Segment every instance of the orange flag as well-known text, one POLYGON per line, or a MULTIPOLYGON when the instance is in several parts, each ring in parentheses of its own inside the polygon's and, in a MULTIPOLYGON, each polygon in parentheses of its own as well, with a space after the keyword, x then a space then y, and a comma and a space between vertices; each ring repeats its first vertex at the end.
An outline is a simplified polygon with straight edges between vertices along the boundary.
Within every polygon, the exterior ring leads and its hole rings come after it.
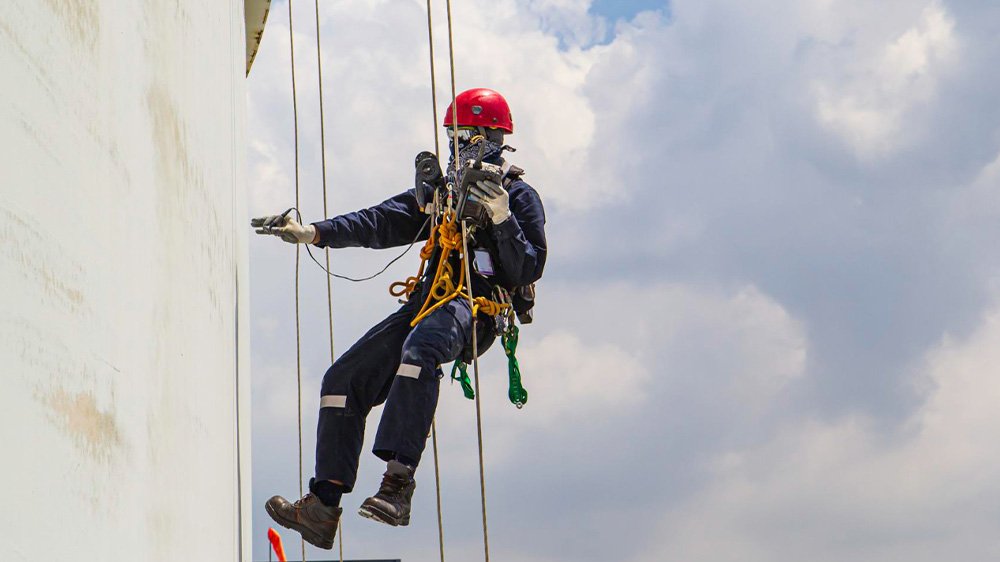
POLYGON ((272 528, 268 528, 268 539, 277 557, 279 562, 287 562, 280 535, 272 528))

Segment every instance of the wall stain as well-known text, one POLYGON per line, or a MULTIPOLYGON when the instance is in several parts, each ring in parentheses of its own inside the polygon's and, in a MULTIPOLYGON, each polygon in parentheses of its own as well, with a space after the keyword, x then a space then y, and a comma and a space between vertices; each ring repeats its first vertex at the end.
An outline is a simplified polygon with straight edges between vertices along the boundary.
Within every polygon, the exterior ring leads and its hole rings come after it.
POLYGON ((186 186, 200 179, 191 160, 187 143, 187 133, 178 111, 177 105, 172 99, 168 88, 165 84, 156 83, 147 90, 146 102, 153 126, 153 140, 156 151, 157 165, 160 179, 167 179, 169 183, 173 181, 184 182, 179 185, 173 185, 167 190, 175 200, 167 202, 176 205, 181 203, 180 196, 184 194, 186 186))
MULTIPOLYGON (((18 34, 19 30, 11 28, 9 24, 0 18, 0 31, 10 39, 10 42, 21 55, 21 60, 36 77, 38 85, 43 88, 50 104, 54 106, 58 106, 61 100, 53 88, 53 82, 48 73, 47 64, 27 48, 26 44, 18 34)), ((42 100, 35 100, 39 102, 42 100)))
POLYGON ((0 259, 4 258, 15 266, 17 271, 29 282, 28 286, 37 286, 46 294, 57 298, 72 312, 79 312, 85 300, 84 295, 70 280, 79 278, 83 269, 73 263, 69 257, 65 257, 60 260, 49 260, 45 254, 50 252, 51 248, 38 245, 38 240, 48 239, 33 226, 10 210, 0 207, 0 259), (53 271, 52 264, 64 270, 65 274, 59 274, 53 271))
POLYGON ((49 407, 48 413, 53 421, 65 433, 73 439, 75 445, 96 460, 103 462, 109 462, 117 451, 122 447, 122 437, 116 422, 113 411, 105 412, 100 410, 93 395, 87 392, 79 393, 72 393, 60 388, 40 396, 41 401, 49 407))
MULTIPOLYGON (((84 345, 68 348, 59 329, 46 324, 39 326, 37 319, 8 314, 0 317, 0 346, 8 351, 8 360, 0 370, 20 379, 31 388, 30 395, 42 407, 36 408, 65 438, 66 442, 81 453, 72 465, 80 468, 73 470, 79 480, 71 492, 89 504, 93 515, 114 513, 120 503, 120 497, 114 491, 119 484, 122 471, 129 466, 128 436, 116 422, 114 408, 99 409, 93 396, 107 396, 110 404, 116 404, 116 382, 123 373, 112 361, 90 352, 90 348, 84 345), (87 394, 69 392, 66 388, 87 389, 87 394), (103 434, 107 437, 102 441, 87 438, 103 434), (85 421, 82 427, 73 427, 79 420, 85 421), (81 416, 77 411, 91 414, 81 416)), ((18 386, 17 381, 8 381, 18 386)))
POLYGON ((0 18, 0 34, 7 36, 9 40, 13 45, 22 55, 22 57, 30 60, 32 58, 30 53, 24 44, 24 43, 7 22, 0 18))
POLYGON ((199 277, 206 280, 205 291, 214 317, 221 318, 220 298, 217 280, 226 278, 227 248, 215 241, 228 239, 218 214, 218 207, 206 186, 205 172, 201 165, 196 152, 189 146, 189 136, 183 115, 168 86, 161 82, 155 82, 147 89, 146 102, 152 125, 152 138, 155 154, 157 213, 160 226, 164 231, 164 244, 161 254, 164 258, 164 280, 178 271, 191 268, 192 264, 203 269, 199 277), (172 263, 177 257, 189 255, 194 249, 210 259, 172 263), (177 233, 186 233, 183 238, 177 233))
POLYGON ((61 157, 55 153, 50 146, 51 142, 49 138, 43 138, 43 135, 26 119, 24 115, 18 115, 17 120, 25 134, 34 142, 36 148, 47 156, 53 164, 57 165, 61 164, 61 157))
POLYGON ((92 50, 96 47, 100 29, 99 0, 44 0, 51 10, 59 17, 78 43, 92 50))

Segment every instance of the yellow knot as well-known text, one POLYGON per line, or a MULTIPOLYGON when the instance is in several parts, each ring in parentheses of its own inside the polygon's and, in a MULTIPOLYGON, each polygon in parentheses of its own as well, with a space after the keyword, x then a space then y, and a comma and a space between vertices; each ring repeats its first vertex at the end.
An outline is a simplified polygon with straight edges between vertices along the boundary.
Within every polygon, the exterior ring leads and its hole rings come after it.
POLYGON ((462 239, 461 234, 458 230, 454 222, 448 222, 440 225, 438 231, 439 243, 443 250, 455 250, 461 247, 462 243, 462 239))
POLYGON ((509 304, 496 302, 486 298, 487 297, 476 297, 474 300, 474 304, 473 315, 475 316, 480 312, 489 316, 496 316, 501 313, 510 306, 509 304))
POLYGON ((408 298, 416 288, 417 283, 419 282, 419 278, 415 276, 411 276, 403 281, 398 281, 391 284, 389 290, 390 294, 395 297, 404 297, 408 298))
POLYGON ((441 300, 447 298, 451 293, 455 292, 456 287, 452 277, 453 273, 451 265, 445 261, 442 272, 439 274, 432 287, 431 292, 432 299, 441 300))

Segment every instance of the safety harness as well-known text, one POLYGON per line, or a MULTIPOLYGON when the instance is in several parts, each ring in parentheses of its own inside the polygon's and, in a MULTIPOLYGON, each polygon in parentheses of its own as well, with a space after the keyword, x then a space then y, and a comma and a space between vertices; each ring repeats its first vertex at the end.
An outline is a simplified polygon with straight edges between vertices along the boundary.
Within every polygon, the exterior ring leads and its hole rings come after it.
MULTIPOLYGON (((515 288, 516 299, 500 285, 493 285, 493 298, 473 297, 464 291, 468 257, 462 250, 461 222, 453 206, 454 190, 448 190, 446 205, 439 205, 440 191, 434 191, 435 202, 427 210, 439 215, 440 223, 433 225, 427 240, 420 252, 421 261, 417 274, 391 284, 388 290, 392 296, 408 301, 416 290, 425 273, 428 264, 439 249, 436 271, 421 308, 409 325, 414 327, 431 314, 455 298, 462 297, 472 301, 472 315, 474 319, 481 313, 494 319, 508 362, 509 385, 508 397, 516 407, 521 408, 527 401, 527 391, 523 388, 516 352, 519 331, 515 321, 518 317, 525 323, 530 322, 534 295, 533 285, 525 290, 515 288), (456 282, 454 269, 450 261, 453 251, 459 255, 459 274, 456 282), (530 293, 530 300, 524 297, 530 293)), ((451 379, 459 382, 467 399, 475 399, 475 394, 467 370, 471 357, 462 356, 456 360, 451 373, 451 379)), ((502 183, 506 189, 524 173, 523 169, 505 163, 503 167, 502 183)))
POLYGON ((458 223, 454 213, 446 213, 443 222, 432 229, 431 234, 420 253, 422 260, 416 276, 409 277, 404 281, 391 283, 389 291, 392 296, 408 300, 423 276, 426 265, 433 255, 436 247, 441 250, 435 275, 421 309, 411 322, 411 327, 415 327, 421 321, 435 311, 457 297, 464 297, 473 301, 472 313, 474 318, 481 312, 489 316, 496 316, 513 305, 508 302, 499 302, 483 297, 472 298, 463 291, 467 257, 460 250, 462 243, 461 234, 458 230, 458 223), (449 259, 453 251, 459 252, 460 268, 458 280, 454 282, 454 271, 449 259))

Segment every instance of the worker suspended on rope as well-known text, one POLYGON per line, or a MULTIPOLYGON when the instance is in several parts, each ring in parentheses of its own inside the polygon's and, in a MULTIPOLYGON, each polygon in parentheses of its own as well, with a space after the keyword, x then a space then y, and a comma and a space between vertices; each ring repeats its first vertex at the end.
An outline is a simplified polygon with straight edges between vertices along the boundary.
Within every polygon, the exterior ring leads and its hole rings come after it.
POLYGON ((393 526, 409 524, 411 499, 415 488, 414 473, 420 461, 437 406, 442 365, 458 359, 471 360, 472 329, 475 324, 479 354, 488 348, 514 310, 530 314, 527 288, 541 277, 546 257, 544 208, 536 191, 520 178, 524 171, 504 161, 504 135, 514 133, 508 102, 494 90, 474 89, 458 94, 444 121, 454 142, 448 174, 442 174, 435 155, 420 154, 417 160, 416 187, 369 208, 306 225, 287 213, 252 220, 259 234, 274 234, 286 241, 334 248, 355 247, 388 248, 426 239, 420 273, 397 286, 393 294, 406 299, 401 308, 371 329, 329 368, 322 382, 316 451, 316 467, 306 495, 293 503, 277 495, 266 502, 266 510, 277 523, 300 532, 307 541, 321 548, 331 549, 341 513, 341 495, 351 492, 355 484, 367 415, 375 405, 385 403, 372 452, 388 464, 378 493, 363 502, 359 514, 393 526), (464 294, 464 245, 472 258, 471 295, 464 294), (473 321, 475 314, 495 316, 501 320, 473 321), (464 241, 461 224, 473 225, 464 241), (457 143, 459 166, 454 166, 457 143))

